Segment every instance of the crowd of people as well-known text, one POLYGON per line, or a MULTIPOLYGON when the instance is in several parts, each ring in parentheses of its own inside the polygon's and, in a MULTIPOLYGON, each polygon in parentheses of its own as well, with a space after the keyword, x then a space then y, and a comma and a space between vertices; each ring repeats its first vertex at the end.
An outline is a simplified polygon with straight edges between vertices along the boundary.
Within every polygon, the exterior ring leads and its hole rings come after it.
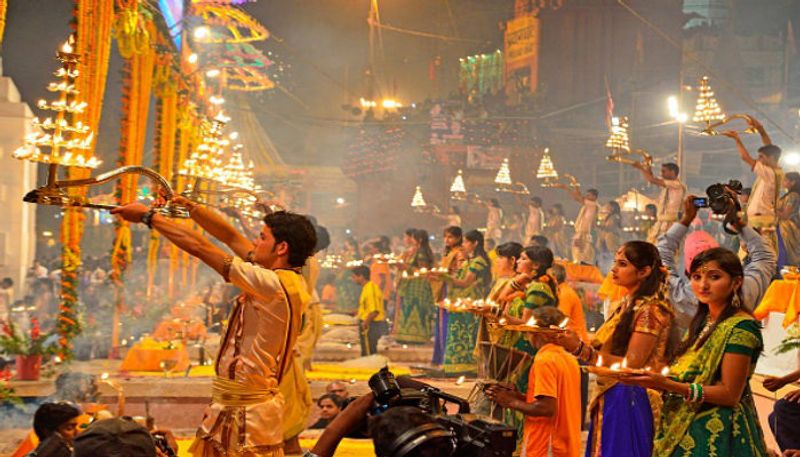
MULTIPOLYGON (((432 376, 485 378, 483 395, 508 413, 488 412, 518 430, 519 450, 526 456, 576 457, 581 452, 581 428, 587 428, 586 456, 769 456, 749 382, 764 347, 761 326, 752 313, 783 265, 797 264, 799 174, 782 172, 778 166, 779 151, 756 121, 751 121, 766 142, 753 159, 733 132, 743 160, 750 164, 757 178, 747 200, 729 185, 719 197, 733 205, 722 223, 735 241, 731 250, 696 225, 700 203, 678 180, 679 167, 666 163, 657 178, 645 163, 639 166, 646 180, 663 188, 644 239, 626 239, 618 232, 620 208, 611 203, 599 222, 599 191, 562 186, 581 206, 570 238, 563 229, 548 232, 541 198, 531 198, 527 216, 508 230, 497 202, 489 202, 486 227, 464 230, 454 216, 442 233, 443 251, 435 256, 427 230, 408 228, 399 247, 383 236, 361 244, 347 239, 338 271, 323 278, 319 294, 315 285, 325 232, 308 217, 284 211, 269 213, 253 242, 213 210, 179 197, 193 219, 217 243, 137 202, 112 211, 130 222, 143 223, 201 261, 242 292, 233 305, 217 358, 212 397, 190 451, 197 456, 248 455, 282 455, 296 433, 288 431, 297 421, 292 409, 308 395, 297 382, 295 349, 301 344, 303 331, 319 319, 310 310, 327 303, 357 317, 362 355, 374 355, 384 334, 399 344, 433 344, 432 376), (602 255, 609 255, 608 280, 620 291, 605 308, 603 323, 590 334, 580 296, 567 281, 569 265, 596 265, 602 255), (613 375, 599 375, 591 397, 580 365, 613 371, 613 375)), ((309 455, 330 456, 341 438, 362 422, 373 404, 372 393, 344 404, 347 392, 330 385, 330 392, 316 401, 323 414, 314 426, 327 428, 309 455)), ((407 428, 427 424, 422 411, 399 407, 373 418, 372 434, 378 455, 394 455, 390 443, 407 428)), ((800 430, 792 419, 800 414, 800 390, 777 402, 769 423, 784 456, 800 455, 800 430)), ((774 391, 800 378, 800 370, 763 382, 766 388, 774 391)), ((405 450, 403 455, 432 455, 422 440, 405 450)))

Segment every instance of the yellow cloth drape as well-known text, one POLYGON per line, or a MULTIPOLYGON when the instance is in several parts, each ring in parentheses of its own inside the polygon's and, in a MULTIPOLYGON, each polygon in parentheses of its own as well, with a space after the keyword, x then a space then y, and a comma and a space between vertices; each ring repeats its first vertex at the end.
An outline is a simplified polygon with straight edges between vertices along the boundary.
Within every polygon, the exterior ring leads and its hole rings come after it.
POLYGON ((757 319, 762 320, 769 316, 769 312, 775 312, 786 313, 782 324, 784 328, 789 326, 796 321, 800 315, 800 274, 794 273, 784 274, 784 279, 773 281, 768 288, 754 314, 757 319))

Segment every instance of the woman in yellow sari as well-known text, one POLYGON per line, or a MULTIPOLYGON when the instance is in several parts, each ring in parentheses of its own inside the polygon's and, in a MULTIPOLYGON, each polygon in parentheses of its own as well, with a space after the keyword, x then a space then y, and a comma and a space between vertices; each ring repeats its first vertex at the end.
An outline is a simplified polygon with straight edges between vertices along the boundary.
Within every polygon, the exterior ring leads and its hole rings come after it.
MULTIPOLYGON (((613 282, 626 290, 627 294, 614 304, 605 322, 599 329, 590 344, 584 344, 574 332, 569 332, 556 341, 586 364, 609 366, 614 363, 622 363, 631 368, 660 367, 666 363, 673 316, 672 304, 666 299, 665 274, 658 251, 652 244, 642 241, 630 241, 617 250, 611 271, 613 282)), ((641 387, 622 384, 613 379, 600 377, 598 381, 598 388, 590 404, 591 420, 586 457, 613 456, 650 457, 652 453, 654 426, 654 413, 661 407, 658 395, 641 387)))

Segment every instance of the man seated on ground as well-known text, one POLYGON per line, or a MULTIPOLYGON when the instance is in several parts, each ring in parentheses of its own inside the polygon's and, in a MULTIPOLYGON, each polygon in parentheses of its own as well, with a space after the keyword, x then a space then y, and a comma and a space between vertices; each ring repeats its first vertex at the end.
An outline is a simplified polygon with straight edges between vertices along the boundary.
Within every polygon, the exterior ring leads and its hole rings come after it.
POLYGON ((331 394, 335 394, 341 398, 345 399, 349 398, 349 393, 346 384, 343 382, 337 381, 333 381, 326 386, 326 393, 331 394))
POLYGON ((325 429, 329 424, 341 411, 344 405, 344 399, 334 394, 325 394, 318 399, 317 404, 320 411, 319 420, 309 428, 314 429, 325 429))
POLYGON ((73 451, 72 444, 75 437, 78 433, 78 421, 81 411, 75 406, 65 403, 44 403, 35 411, 33 422, 34 431, 40 442, 34 451, 28 454, 28 457, 70 457, 73 451))
MULTIPOLYGON (((507 386, 495 384, 487 389, 487 396, 503 407, 518 410, 526 416, 523 428, 525 448, 522 454, 527 456, 578 457, 581 447, 581 434, 580 369, 575 359, 560 346, 553 343, 555 335, 540 333, 531 333, 528 337, 532 345, 538 349, 530 370, 527 394, 520 393, 507 386)), ((556 307, 545 306, 533 310, 533 316, 539 326, 546 328, 560 324, 565 316, 556 307)))
POLYGON ((370 272, 368 267, 362 265, 351 269, 352 279, 355 283, 362 287, 357 316, 359 323, 359 331, 361 346, 361 356, 369 356, 377 353, 377 345, 378 341, 387 331, 383 298, 383 293, 377 285, 370 280, 370 272))

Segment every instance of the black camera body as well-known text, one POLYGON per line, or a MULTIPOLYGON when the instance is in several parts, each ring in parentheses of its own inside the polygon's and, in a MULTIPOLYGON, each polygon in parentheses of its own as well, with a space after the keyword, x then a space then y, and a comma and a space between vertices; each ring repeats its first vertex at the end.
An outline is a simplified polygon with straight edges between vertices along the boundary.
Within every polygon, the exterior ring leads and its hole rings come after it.
MULTIPOLYGON (((444 392, 432 386, 413 380, 403 380, 406 384, 411 383, 415 387, 401 388, 393 374, 385 367, 370 378, 368 383, 373 393, 374 399, 371 415, 378 415, 390 408, 398 406, 414 406, 435 417, 436 421, 442 428, 450 433, 454 442, 454 451, 452 455, 462 457, 507 457, 512 455, 516 447, 516 429, 490 418, 470 414, 469 402, 461 398, 444 392), (446 403, 458 404, 458 414, 447 414, 446 403)), ((407 443, 397 443, 399 449, 407 443)))
POLYGON ((741 194, 742 188, 742 184, 739 180, 732 179, 726 184, 718 183, 710 185, 706 190, 708 197, 708 206, 714 214, 722 215, 741 210, 738 201, 725 191, 725 187, 729 188, 737 194, 741 194))
POLYGON ((723 222, 723 229, 730 234, 737 234, 737 232, 729 228, 736 220, 738 212, 742 209, 737 199, 732 196, 726 191, 726 186, 737 194, 741 194, 743 186, 741 182, 732 178, 727 184, 717 183, 710 185, 705 191, 708 196, 708 206, 714 214, 725 216, 723 222))

